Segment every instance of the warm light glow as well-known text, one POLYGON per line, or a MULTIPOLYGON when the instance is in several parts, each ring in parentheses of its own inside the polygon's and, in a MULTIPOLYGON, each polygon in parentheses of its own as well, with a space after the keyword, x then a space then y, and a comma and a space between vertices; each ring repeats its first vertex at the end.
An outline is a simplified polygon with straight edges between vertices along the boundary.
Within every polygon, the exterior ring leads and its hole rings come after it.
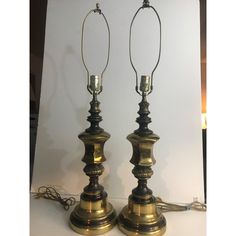
POLYGON ((201 117, 202 123, 202 129, 207 129, 207 114, 206 113, 202 113, 201 117))

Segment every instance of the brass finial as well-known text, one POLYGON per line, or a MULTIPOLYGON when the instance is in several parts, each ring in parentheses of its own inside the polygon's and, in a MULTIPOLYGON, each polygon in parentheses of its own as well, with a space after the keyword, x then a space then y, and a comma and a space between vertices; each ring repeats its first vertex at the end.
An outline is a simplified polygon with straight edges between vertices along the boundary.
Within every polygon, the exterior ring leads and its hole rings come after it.
POLYGON ((150 3, 149 0, 144 0, 143 3, 143 7, 148 7, 150 3))
POLYGON ((99 12, 97 13, 101 14, 100 4, 98 3, 96 3, 96 10, 95 8, 94 12, 99 12))

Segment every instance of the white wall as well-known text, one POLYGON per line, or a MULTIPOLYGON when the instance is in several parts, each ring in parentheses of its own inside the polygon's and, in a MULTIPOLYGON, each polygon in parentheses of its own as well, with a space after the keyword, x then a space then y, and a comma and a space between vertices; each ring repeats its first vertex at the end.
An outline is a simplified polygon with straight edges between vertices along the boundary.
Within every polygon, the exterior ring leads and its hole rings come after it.
MULTIPOLYGON (((149 184, 155 194, 169 201, 191 201, 195 195, 203 202, 203 184, 202 153, 200 115, 201 108, 200 95, 200 63, 199 0, 162 0, 158 1, 150 0, 159 13, 162 21, 162 54, 160 64, 154 76, 154 91, 149 97, 152 122, 149 127, 162 138, 155 146, 154 152, 157 163, 153 166, 154 174, 149 184)), ((89 124, 86 120, 88 114, 90 95, 86 89, 86 72, 82 64, 80 49, 81 26, 83 18, 88 11, 95 7, 95 1, 69 0, 49 0, 48 2, 44 60, 40 110, 33 181, 32 188, 33 192, 38 186, 47 184, 56 185, 70 193, 79 194, 88 180, 82 171, 84 164, 81 160, 84 152, 84 148, 77 135, 85 130, 89 124)), ((101 126, 112 136, 105 146, 105 153, 108 161, 104 163, 105 169, 101 182, 111 198, 127 198, 137 183, 131 172, 133 167, 129 162, 132 152, 131 145, 125 137, 138 127, 135 121, 137 116, 139 96, 134 90, 135 75, 129 62, 128 53, 128 39, 129 27, 132 17, 142 1, 132 0, 119 0, 107 1, 100 1, 101 7, 108 20, 111 30, 111 54, 108 68, 104 75, 104 90, 100 97, 103 120, 101 126)), ((142 55, 142 60, 135 60, 142 73, 149 73, 156 56, 158 31, 153 14, 148 14, 148 9, 146 15, 142 13, 133 29, 138 38, 134 41, 134 48, 139 51, 133 55, 142 55)), ((90 61, 90 68, 97 72, 104 64, 106 38, 106 28, 98 16, 92 15, 87 24, 85 48, 90 61)))

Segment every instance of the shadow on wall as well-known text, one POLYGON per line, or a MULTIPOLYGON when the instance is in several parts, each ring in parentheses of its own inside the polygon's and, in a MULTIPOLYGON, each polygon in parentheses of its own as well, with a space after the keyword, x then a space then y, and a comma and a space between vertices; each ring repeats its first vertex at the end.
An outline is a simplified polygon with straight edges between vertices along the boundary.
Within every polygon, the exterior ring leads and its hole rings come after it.
MULTIPOLYGON (((86 129, 90 125, 87 121, 89 102, 89 95, 87 92, 86 96, 87 100, 85 106, 79 107, 77 106, 82 103, 76 97, 76 93, 81 93, 81 89, 86 89, 86 78, 84 74, 84 79, 81 79, 81 72, 78 67, 80 64, 79 57, 75 51, 74 48, 68 45, 65 50, 62 56, 61 65, 60 67, 64 92, 68 100, 72 107, 74 118, 76 121, 78 129, 78 134, 86 129), (76 79, 71 77, 71 70, 77 70, 73 74, 78 78, 76 79), (72 64, 77 65, 74 69, 72 64), (76 63, 67 63, 72 61, 76 63)), ((88 182, 89 181, 83 170, 85 164, 82 160, 84 153, 84 147, 83 142, 76 137, 76 144, 77 146, 73 154, 71 152, 68 158, 63 161, 63 168, 64 172, 66 172, 68 176, 67 180, 71 180, 75 186, 72 186, 72 189, 76 189, 79 194, 83 191, 83 189, 88 182)), ((65 181, 64 186, 69 185, 65 181)))
MULTIPOLYGON (((106 151, 105 152, 105 156, 107 161, 104 164, 105 169, 104 173, 103 184, 106 191, 106 189, 110 189, 114 190, 112 192, 113 196, 123 196, 125 191, 125 184, 121 177, 124 175, 119 175, 119 168, 121 163, 117 163, 117 165, 108 166, 110 165, 107 162, 111 161, 110 160, 114 163, 116 160, 117 159, 116 156, 112 155, 112 152, 106 151), (116 186, 115 187, 112 188, 111 184, 116 186)), ((119 162, 119 159, 118 160, 119 162)))
MULTIPOLYGON (((154 157, 156 161, 155 165, 152 168, 154 173, 149 182, 149 185, 152 190, 152 186, 156 186, 158 187, 158 191, 157 192, 153 191, 154 196, 157 196, 161 198, 168 198, 168 184, 166 180, 165 179, 164 173, 168 164, 167 158, 171 156, 170 155, 169 149, 165 149, 165 153, 164 151, 163 153, 164 149, 158 148, 159 146, 157 142, 154 147, 154 157)), ((160 142, 161 140, 157 141, 160 142)))
POLYGON ((50 118, 49 107, 48 109, 49 102, 48 105, 40 105, 40 123, 38 131, 38 137, 36 149, 36 155, 35 162, 36 168, 34 168, 33 183, 32 187, 35 188, 34 192, 39 187, 43 185, 52 185, 54 186, 58 183, 49 183, 48 180, 53 179, 62 178, 62 176, 55 170, 59 170, 61 167, 61 163, 63 159, 67 154, 65 150, 53 148, 54 142, 48 131, 47 126, 47 122, 50 118))
MULTIPOLYGON (((63 55, 62 60, 61 66, 61 70, 63 85, 65 92, 68 99, 73 108, 76 121, 78 122, 78 126, 82 128, 81 132, 87 128, 89 124, 86 120, 88 115, 89 103, 92 98, 86 88, 87 84, 87 75, 84 68, 80 72, 77 67, 73 68, 71 64, 77 65, 81 64, 79 57, 75 51, 71 46, 67 46, 63 55), (85 106, 87 107, 78 108, 79 101, 75 99, 75 96, 73 96, 73 92, 72 90, 76 87, 80 90, 86 91, 86 96, 87 100, 85 106), (70 71, 74 69, 78 71, 75 74, 78 75, 78 84, 74 84, 74 78, 71 78, 71 73, 67 73, 67 71, 72 72, 70 71), (80 79, 82 76, 85 78, 80 79), (72 61, 74 63, 68 63, 72 61)), ((118 195, 122 192, 124 192, 124 187, 120 178, 116 170, 113 171, 110 167, 107 162, 111 159, 113 160, 113 156, 111 152, 106 152, 106 143, 104 149, 105 156, 107 160, 104 164, 105 170, 103 174, 100 178, 100 182, 104 185, 106 191, 109 187, 109 183, 114 182, 110 180, 111 178, 110 172, 112 172, 112 178, 115 178, 116 188, 117 194, 115 193, 113 194, 118 195)), ((84 179, 88 181, 88 177, 83 173, 82 168, 78 168, 72 171, 79 173, 78 178, 83 180, 80 182, 84 183, 84 179)), ((83 144, 79 139, 78 144, 78 152, 79 154, 83 144)), ((81 164, 82 155, 80 157, 76 157, 81 164)), ((79 183, 80 190, 82 191, 82 187, 79 183)), ((110 143, 110 140, 106 141, 110 143)), ((78 167, 78 165, 75 166, 78 167)))
POLYGON ((88 114, 88 110, 90 99, 90 94, 88 93, 84 93, 86 94, 86 98, 87 100, 85 105, 82 109, 78 108, 78 104, 81 103, 73 94, 80 93, 85 90, 87 91, 87 76, 84 71, 80 71, 78 67, 81 63, 78 56, 75 51, 74 48, 68 45, 65 49, 65 50, 62 56, 61 66, 60 67, 61 69, 62 81, 65 94, 69 101, 74 111, 76 121, 78 122, 78 126, 83 128, 81 129, 83 129, 87 128, 89 124, 86 120, 87 117, 89 113, 88 114), (72 73, 76 76, 71 77, 71 70, 75 70, 75 73, 72 73), (74 63, 74 65, 77 68, 73 68, 73 63, 68 63, 66 62, 71 62, 71 59, 74 63), (77 76, 77 79, 73 78, 77 76), (68 71, 69 73, 66 72, 68 71))
MULTIPOLYGON (((60 148, 55 148, 54 138, 52 136, 49 130, 50 128, 50 122, 52 122, 52 114, 50 113, 53 100, 56 92, 58 88, 58 80, 56 66, 52 58, 49 54, 45 52, 45 64, 49 67, 51 72, 50 76, 50 80, 53 84, 50 86, 52 89, 49 94, 51 94, 46 98, 46 102, 41 101, 40 108, 39 126, 38 133, 36 152, 35 165, 33 178, 32 191, 36 191, 38 187, 44 185, 48 185, 55 186, 62 193, 68 193, 68 191, 61 186, 68 186, 67 179, 73 180, 71 185, 80 192, 82 187, 84 187, 84 183, 87 179, 83 174, 83 169, 84 165, 81 161, 83 149, 84 149, 82 143, 78 141, 78 145, 73 154, 64 149, 60 148)), ((86 108, 78 108, 77 111, 77 120, 80 126, 85 126, 85 119, 81 119, 86 112, 86 108)))

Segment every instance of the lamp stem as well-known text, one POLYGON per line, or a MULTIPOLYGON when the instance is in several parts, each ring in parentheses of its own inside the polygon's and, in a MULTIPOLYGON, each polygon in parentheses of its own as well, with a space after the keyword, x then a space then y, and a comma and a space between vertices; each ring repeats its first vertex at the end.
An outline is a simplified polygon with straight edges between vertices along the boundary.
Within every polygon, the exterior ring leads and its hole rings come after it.
POLYGON ((147 97, 145 93, 144 92, 142 96, 142 100, 139 104, 139 110, 138 112, 139 116, 136 120, 136 121, 139 125, 139 128, 133 132, 136 134, 143 135, 153 134, 152 133, 154 132, 148 128, 148 124, 151 123, 151 119, 148 115, 150 114, 149 107, 149 103, 147 101, 147 97))
POLYGON ((103 130, 99 125, 99 124, 102 120, 102 117, 99 115, 101 111, 99 106, 100 104, 100 103, 97 99, 97 94, 95 93, 93 93, 93 98, 91 102, 90 103, 90 108, 89 112, 91 115, 86 119, 90 122, 90 126, 87 130, 86 128, 86 132, 93 134, 97 134, 103 132, 103 130))

